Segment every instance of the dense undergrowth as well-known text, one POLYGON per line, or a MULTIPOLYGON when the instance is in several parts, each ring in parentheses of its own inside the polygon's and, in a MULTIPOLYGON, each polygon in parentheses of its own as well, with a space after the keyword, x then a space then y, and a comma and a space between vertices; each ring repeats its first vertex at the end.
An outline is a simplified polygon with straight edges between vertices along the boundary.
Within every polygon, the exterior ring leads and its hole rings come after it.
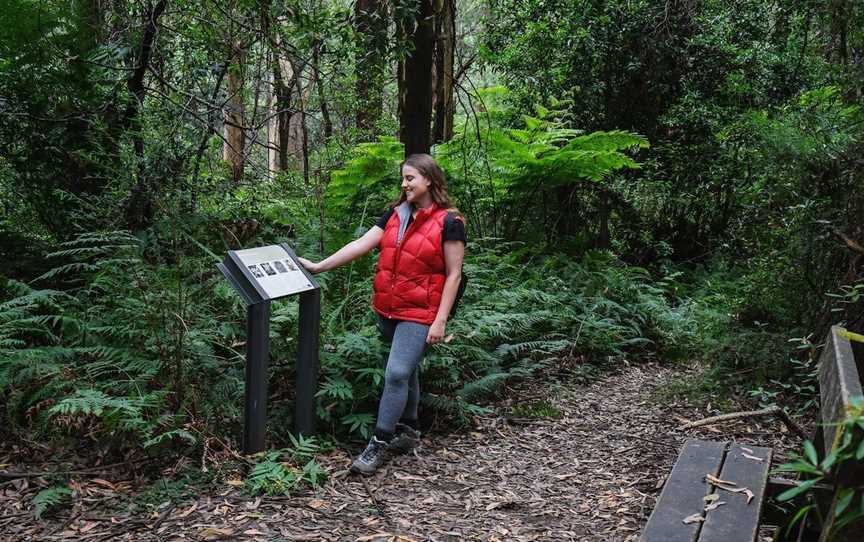
MULTIPOLYGON (((244 363, 244 307, 219 274, 213 273, 214 257, 190 242, 188 254, 165 266, 146 261, 144 243, 125 232, 80 235, 51 254, 57 266, 30 285, 9 280, 4 286, 13 298, 0 306, 0 382, 5 397, 3 414, 7 436, 25 435, 48 440, 83 437, 104 447, 157 449, 199 444, 210 434, 235 443, 240 430, 244 363)), ((456 339, 432 348, 423 366, 424 405, 427 421, 464 422, 483 410, 484 400, 510 378, 525 376, 555 359, 581 357, 588 363, 691 356, 700 349, 700 305, 675 293, 680 287, 674 275, 654 277, 648 270, 623 264, 608 252, 590 252, 579 261, 563 255, 543 254, 522 243, 472 239, 464 271, 472 278, 463 305, 447 329, 456 339)), ((325 432, 336 438, 370 433, 383 380, 384 345, 379 338, 369 301, 371 294, 369 261, 360 261, 357 266, 322 276, 323 294, 321 369, 318 414, 325 432)), ((273 304, 270 375, 272 436, 276 444, 288 445, 296 339, 297 307, 291 300, 273 304)))

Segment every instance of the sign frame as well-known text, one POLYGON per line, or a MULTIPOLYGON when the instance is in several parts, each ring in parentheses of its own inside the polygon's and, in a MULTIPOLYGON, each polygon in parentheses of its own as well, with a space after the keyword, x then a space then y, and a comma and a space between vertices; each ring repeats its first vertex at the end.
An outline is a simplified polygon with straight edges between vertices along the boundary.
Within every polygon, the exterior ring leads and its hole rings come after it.
POLYGON ((226 259, 216 266, 222 273, 248 306, 259 303, 280 299, 308 291, 320 289, 320 286, 311 273, 303 267, 293 249, 285 242, 275 245, 267 245, 281 247, 295 263, 298 269, 305 277, 311 286, 310 288, 275 297, 271 297, 241 259, 236 250, 229 250, 226 259))
POLYGON ((265 449, 267 410, 267 369, 269 358, 269 328, 270 302, 295 295, 299 295, 298 350, 296 364, 294 433, 300 435, 314 435, 315 415, 315 400, 319 367, 321 286, 299 261, 298 257, 288 243, 282 243, 255 248, 279 247, 284 250, 308 282, 308 288, 273 297, 269 295, 235 250, 229 250, 225 259, 216 266, 247 306, 247 324, 244 410, 243 449, 246 454, 253 454, 265 449))

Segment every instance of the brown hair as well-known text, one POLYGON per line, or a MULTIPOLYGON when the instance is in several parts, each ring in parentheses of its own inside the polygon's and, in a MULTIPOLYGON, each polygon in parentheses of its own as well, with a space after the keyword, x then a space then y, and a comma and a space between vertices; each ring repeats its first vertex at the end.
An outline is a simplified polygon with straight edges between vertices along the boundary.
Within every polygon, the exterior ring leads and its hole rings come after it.
MULTIPOLYGON (((400 165, 400 176, 403 168, 407 165, 413 167, 424 177, 430 181, 429 191, 433 201, 441 208, 458 213, 458 211, 451 202, 447 189, 444 172, 435 160, 429 154, 411 154, 400 165)), ((395 207, 406 201, 406 195, 404 190, 400 190, 400 196, 392 203, 390 207, 395 207)))

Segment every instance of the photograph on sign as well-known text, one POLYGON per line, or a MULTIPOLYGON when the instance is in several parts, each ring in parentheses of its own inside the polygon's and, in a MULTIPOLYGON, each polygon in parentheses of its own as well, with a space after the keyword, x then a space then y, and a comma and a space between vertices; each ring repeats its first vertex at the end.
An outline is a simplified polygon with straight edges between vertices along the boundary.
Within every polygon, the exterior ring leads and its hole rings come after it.
POLYGON ((270 299, 281 297, 315 288, 287 251, 279 245, 273 245, 264 247, 236 251, 236 255, 252 274, 270 299))

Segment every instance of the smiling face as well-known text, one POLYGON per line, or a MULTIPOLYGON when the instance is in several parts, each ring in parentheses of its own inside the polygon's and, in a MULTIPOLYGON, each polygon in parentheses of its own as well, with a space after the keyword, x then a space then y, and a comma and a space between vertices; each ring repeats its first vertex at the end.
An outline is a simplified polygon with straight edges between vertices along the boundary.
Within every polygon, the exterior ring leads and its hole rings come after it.
POLYGON ((401 186, 408 202, 420 207, 425 207, 431 204, 432 199, 429 190, 432 183, 415 168, 407 164, 402 167, 402 182, 401 186))

